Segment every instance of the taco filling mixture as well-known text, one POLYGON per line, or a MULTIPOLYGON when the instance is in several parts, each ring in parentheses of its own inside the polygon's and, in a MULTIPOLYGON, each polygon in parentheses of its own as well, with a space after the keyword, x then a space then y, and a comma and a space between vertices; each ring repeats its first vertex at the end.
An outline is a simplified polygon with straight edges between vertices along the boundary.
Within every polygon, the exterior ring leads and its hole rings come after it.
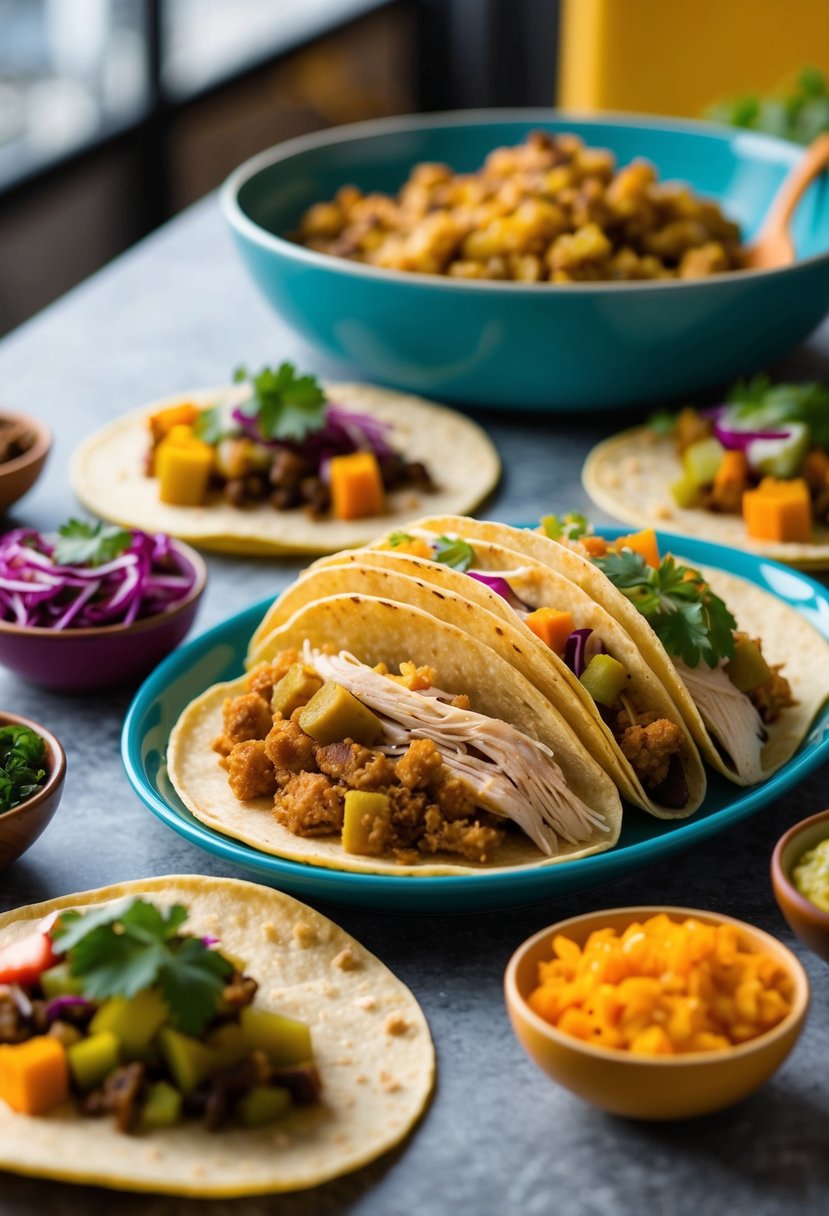
POLYGON ((385 494, 406 488, 431 493, 436 487, 424 462, 407 460, 390 442, 391 425, 367 413, 358 412, 328 401, 319 381, 312 375, 299 375, 291 363, 282 363, 277 369, 265 368, 253 376, 240 369, 235 378, 250 384, 250 397, 239 405, 202 408, 189 402, 168 407, 150 415, 146 472, 158 480, 161 503, 194 508, 220 500, 238 509, 267 502, 278 512, 303 507, 313 519, 355 520, 385 514, 385 494))
POLYGON ((684 408, 677 416, 659 415, 650 422, 655 433, 672 436, 683 473, 671 486, 671 495, 679 508, 696 508, 719 514, 742 515, 748 536, 757 540, 809 543, 815 526, 829 526, 829 390, 817 383, 773 385, 767 376, 759 376, 746 383, 740 382, 730 391, 725 404, 708 409, 684 408))
POLYGON ((763 780, 762 750, 769 737, 765 727, 777 721, 785 710, 796 703, 788 680, 781 673, 782 664, 769 665, 763 655, 761 638, 752 638, 737 629, 737 622, 725 603, 710 588, 700 572, 678 562, 672 555, 660 556, 654 532, 648 529, 608 542, 595 534, 585 518, 571 513, 561 521, 555 516, 545 516, 539 531, 589 558, 649 623, 669 655, 719 749, 741 779, 751 783, 763 780))
POLYGON ((224 702, 224 731, 214 742, 233 793, 240 801, 273 796, 276 821, 299 836, 339 835, 347 853, 389 857, 405 865, 421 854, 453 854, 481 864, 493 860, 513 821, 547 857, 557 853, 560 839, 575 844, 609 828, 601 814, 587 807, 568 785, 549 748, 506 723, 478 714, 467 695, 451 696, 434 687, 434 670, 404 661, 397 676, 381 664, 373 669, 346 653, 325 653, 305 645, 303 653, 288 649, 249 672, 245 692, 224 702))
POLYGON ((70 1101, 84 1117, 111 1116, 119 1132, 134 1134, 172 1127, 186 1120, 198 1120, 211 1132, 229 1126, 259 1127, 281 1119, 297 1107, 318 1103, 322 1086, 314 1060, 309 1028, 302 1022, 256 1007, 257 983, 240 960, 224 953, 217 939, 191 936, 184 931, 189 909, 178 903, 164 911, 142 898, 127 898, 86 911, 63 911, 48 926, 0 948, 0 1097, 14 1112, 41 1117, 70 1101))
POLYGON ((689 794, 681 757, 684 733, 676 723, 639 703, 630 685, 630 675, 622 662, 606 652, 606 643, 597 630, 580 626, 573 612, 549 606, 534 608, 522 599, 511 583, 518 582, 524 570, 486 571, 474 569, 475 553, 473 546, 460 537, 439 536, 417 529, 413 533, 393 532, 386 545, 395 551, 437 562, 463 572, 490 589, 509 604, 518 618, 562 660, 584 687, 620 749, 647 793, 664 806, 678 808, 685 805, 689 794))

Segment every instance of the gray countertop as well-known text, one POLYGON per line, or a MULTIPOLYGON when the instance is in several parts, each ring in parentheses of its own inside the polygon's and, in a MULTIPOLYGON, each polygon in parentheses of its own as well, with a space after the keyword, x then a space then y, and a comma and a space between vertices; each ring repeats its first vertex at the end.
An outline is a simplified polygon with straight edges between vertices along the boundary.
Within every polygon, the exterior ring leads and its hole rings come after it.
MULTIPOLYGON (((550 1083, 525 1057, 509 1029, 501 992, 503 968, 512 950, 530 933, 562 917, 602 906, 648 902, 700 906, 748 919, 792 944, 769 887, 768 862, 773 843, 786 826, 827 804, 825 767, 768 810, 698 848, 602 890, 510 912, 454 917, 402 917, 319 905, 394 969, 418 997, 430 1022, 438 1053, 438 1089, 422 1123, 401 1150, 351 1177, 306 1194, 211 1204, 216 1214, 306 1216, 339 1211, 381 1216, 403 1213, 592 1216, 652 1212, 700 1216, 825 1212, 829 1182, 827 1061, 829 1057, 829 968, 797 947, 813 983, 813 1009, 800 1045, 770 1084, 739 1106, 707 1119, 675 1125, 642 1125, 605 1116, 550 1083)), ((0 401, 45 417, 57 437, 48 469, 37 488, 17 508, 17 520, 49 530, 76 509, 66 471, 76 443, 113 415, 171 392, 224 382, 233 366, 293 358, 332 374, 268 312, 237 261, 212 199, 207 199, 0 343, 0 401)), ((168 873, 234 873, 154 820, 131 792, 120 764, 119 733, 132 690, 82 700, 50 695, 2 673, 0 707, 30 715, 56 731, 67 749, 70 768, 62 805, 51 827, 26 856, 0 876, 0 910, 129 878, 168 873)), ((495 518, 518 520, 585 504, 578 471, 590 444, 617 425, 610 421, 481 414, 503 457, 507 474, 488 511, 495 518)), ((111 1194, 4 1175, 0 1184, 0 1213, 11 1216, 48 1210, 54 1216, 97 1216, 117 1209, 122 1216, 184 1214, 205 1206, 197 1201, 111 1194)), ((297 566, 210 556, 210 582, 197 628, 202 630, 286 585, 297 566)), ((827 375, 829 327, 793 361, 797 372, 827 375)))

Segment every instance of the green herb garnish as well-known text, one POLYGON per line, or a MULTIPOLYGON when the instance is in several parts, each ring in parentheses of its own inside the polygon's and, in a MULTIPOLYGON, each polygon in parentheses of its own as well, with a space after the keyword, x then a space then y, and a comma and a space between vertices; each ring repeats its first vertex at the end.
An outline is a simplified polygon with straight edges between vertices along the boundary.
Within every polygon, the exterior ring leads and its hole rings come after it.
POLYGON ((658 568, 650 567, 641 555, 627 548, 592 560, 648 621, 668 652, 694 669, 703 660, 711 668, 733 655, 736 621, 723 601, 711 591, 699 572, 677 563, 671 555, 664 557, 658 568))
POLYGON ((150 987, 159 986, 170 1011, 170 1023, 185 1033, 198 1036, 215 1014, 226 981, 234 968, 221 954, 208 948, 199 938, 179 935, 179 930, 188 917, 187 908, 175 904, 165 914, 147 900, 122 900, 85 913, 64 911, 52 936, 60 951, 68 956, 71 975, 82 978, 85 996, 95 1001, 115 996, 129 998, 150 987))
POLYGON ((829 447, 829 389, 817 382, 788 383, 774 384, 767 375, 759 375, 748 381, 740 381, 728 392, 727 401, 733 408, 737 419, 760 426, 777 427, 796 421, 809 427, 811 442, 820 446, 829 447))
POLYGON ((591 525, 585 516, 576 512, 568 512, 562 517, 552 514, 543 516, 540 522, 546 537, 555 540, 576 540, 587 534, 590 530, 591 525))
POLYGON ((410 542, 415 538, 411 535, 401 531, 396 531, 391 534, 388 539, 388 544, 393 548, 410 542))
POLYGON ((46 751, 44 741, 36 732, 22 725, 9 724, 0 728, 0 813, 10 810, 28 799, 43 785, 46 777, 45 765, 46 751))
POLYGON ((705 117, 718 122, 763 132, 807 144, 823 131, 829 130, 829 83, 824 73, 810 66, 800 73, 796 88, 785 96, 751 94, 718 102, 705 112, 705 117))
POLYGON ((673 434, 676 426, 676 414, 668 410, 661 409, 655 412, 649 417, 647 425, 649 429, 661 436, 669 436, 673 434))
POLYGON ((467 571, 473 560, 474 554, 472 547, 460 537, 449 538, 443 534, 435 540, 434 545, 433 560, 462 572, 467 571))
POLYGON ((238 429, 234 424, 229 427, 225 412, 219 405, 200 411, 193 424, 193 436, 212 446, 217 446, 222 439, 228 434, 234 432, 238 429))
POLYGON ((116 558, 128 548, 132 541, 132 533, 128 530, 101 522, 96 523, 72 518, 58 529, 58 538, 54 551, 54 560, 58 565, 98 566, 116 558))
POLYGON ((243 414, 257 421, 262 438, 266 440, 287 440, 302 441, 308 434, 321 429, 325 420, 326 397, 317 379, 312 375, 298 376, 294 365, 284 361, 276 370, 266 367, 253 377, 245 368, 238 368, 234 375, 234 381, 250 381, 253 390, 251 399, 239 407, 243 414))

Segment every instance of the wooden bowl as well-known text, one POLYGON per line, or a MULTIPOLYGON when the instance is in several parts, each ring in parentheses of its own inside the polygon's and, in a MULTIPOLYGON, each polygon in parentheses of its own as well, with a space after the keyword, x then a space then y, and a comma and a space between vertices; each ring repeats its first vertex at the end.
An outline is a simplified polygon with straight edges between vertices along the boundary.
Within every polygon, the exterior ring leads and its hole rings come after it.
POLYGON ((32 488, 43 469, 52 444, 51 434, 47 426, 41 421, 31 416, 3 409, 0 413, 0 422, 5 420, 25 424, 34 436, 34 442, 22 455, 0 464, 0 516, 4 515, 13 504, 32 488))
POLYGON ((829 836, 829 809, 794 824, 779 840, 772 855, 771 872, 773 890, 782 913, 794 933, 821 958, 829 963, 829 914, 813 903, 798 890, 792 879, 792 871, 802 855, 829 836))
POLYGON ((2 711, 0 715, 0 726, 11 725, 21 725, 30 728, 43 738, 46 748, 46 781, 38 791, 24 802, 8 811, 0 813, 0 871, 20 857, 38 838, 51 820, 61 800, 66 772, 66 758, 62 746, 54 735, 38 723, 19 715, 2 711))
POLYGON ((505 973, 505 996, 512 1027, 526 1052, 547 1075, 588 1102, 619 1116, 656 1121, 678 1120, 708 1114, 742 1100, 770 1078, 791 1051, 803 1027, 809 1003, 809 986, 806 973, 796 957, 775 938, 747 923, 722 915, 700 910, 660 906, 623 908, 594 912, 557 923, 527 939, 512 956, 505 973), (620 933, 631 923, 663 912, 676 920, 691 916, 707 924, 737 925, 743 940, 753 949, 771 956, 789 972, 795 985, 791 1010, 778 1025, 754 1039, 722 1051, 704 1051, 668 1056, 647 1056, 593 1045, 555 1028, 532 1010, 526 1000, 537 983, 539 962, 552 959, 552 936, 561 933, 583 946, 592 931, 610 927, 620 933))

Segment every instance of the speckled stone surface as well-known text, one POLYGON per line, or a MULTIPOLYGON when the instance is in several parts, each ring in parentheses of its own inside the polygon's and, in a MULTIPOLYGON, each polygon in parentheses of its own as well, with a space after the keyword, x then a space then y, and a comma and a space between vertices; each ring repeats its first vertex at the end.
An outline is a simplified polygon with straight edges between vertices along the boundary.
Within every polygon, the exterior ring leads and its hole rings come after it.
MULTIPOLYGON (((346 1212, 369 1216, 502 1216, 609 1216, 669 1213, 673 1216, 776 1216, 827 1211, 829 1099, 829 968, 799 950, 813 982, 813 1007, 804 1036, 792 1057, 766 1089, 729 1111, 695 1123, 647 1126, 607 1117, 555 1087, 525 1058, 509 1028, 501 992, 503 967, 522 938, 556 919, 596 907, 646 902, 697 905, 748 919, 791 942, 771 895, 767 867, 773 843, 786 826, 828 803, 825 768, 763 814, 686 854, 603 890, 507 913, 456 917, 395 917, 319 905, 395 969, 423 1003, 438 1048, 439 1076, 436 1095, 419 1128, 402 1150, 351 1177, 307 1194, 210 1204, 216 1216, 302 1216, 346 1212)), ((110 416, 176 390, 223 382, 234 365, 292 357, 321 366, 268 312, 237 262, 213 200, 209 198, 0 344, 0 401, 12 407, 39 413, 54 426, 57 441, 46 475, 17 511, 19 522, 54 528, 74 507, 66 467, 74 444, 110 416)), ((170 832, 144 810, 126 783, 118 755, 119 732, 131 691, 81 700, 46 694, 1 674, 0 706, 39 718, 60 736, 69 755, 69 772, 63 804, 48 831, 23 859, 0 876, 0 909, 124 879, 173 872, 233 873, 170 832)), ((544 419, 503 414, 481 416, 505 459, 506 476, 489 510, 492 517, 519 520, 584 503, 578 471, 590 444, 619 425, 612 420, 544 419)), ((47 1211, 53 1216, 169 1216, 206 1207, 194 1201, 113 1194, 4 1175, 0 1181, 0 1214, 14 1216, 47 1211)), ((197 628, 204 629, 286 584, 296 566, 210 557, 210 585, 197 628)), ((795 361, 797 372, 828 376, 829 327, 795 361)))

